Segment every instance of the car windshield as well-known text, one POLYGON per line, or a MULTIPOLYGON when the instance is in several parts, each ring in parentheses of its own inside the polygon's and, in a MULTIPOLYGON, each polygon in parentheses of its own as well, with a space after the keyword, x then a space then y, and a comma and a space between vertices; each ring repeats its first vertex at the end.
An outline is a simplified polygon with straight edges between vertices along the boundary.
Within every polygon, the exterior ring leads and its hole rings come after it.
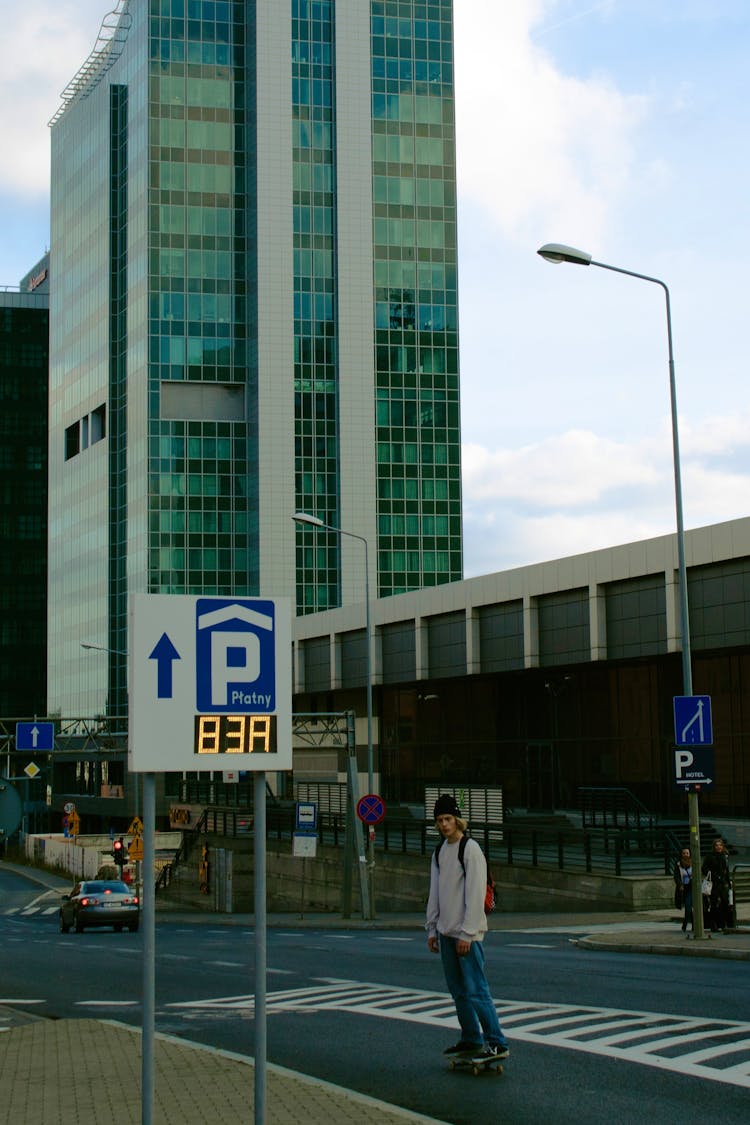
POLYGON ((129 894, 129 889, 125 883, 118 881, 95 881, 82 884, 81 891, 82 894, 108 893, 129 894))

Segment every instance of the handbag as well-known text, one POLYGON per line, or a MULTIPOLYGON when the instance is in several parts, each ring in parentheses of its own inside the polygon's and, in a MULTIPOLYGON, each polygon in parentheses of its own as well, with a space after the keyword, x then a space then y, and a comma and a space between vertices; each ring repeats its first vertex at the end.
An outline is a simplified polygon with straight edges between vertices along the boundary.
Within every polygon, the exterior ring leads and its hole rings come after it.
POLYGON ((702 895, 706 896, 710 896, 712 892, 712 873, 709 871, 702 881, 701 888, 702 895))

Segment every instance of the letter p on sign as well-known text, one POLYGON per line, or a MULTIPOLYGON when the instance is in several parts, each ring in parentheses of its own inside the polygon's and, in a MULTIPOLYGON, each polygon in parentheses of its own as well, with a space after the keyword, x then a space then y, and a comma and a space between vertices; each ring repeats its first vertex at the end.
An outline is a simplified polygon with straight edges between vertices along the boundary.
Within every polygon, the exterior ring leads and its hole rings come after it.
POLYGON ((680 750, 675 750, 675 762, 676 780, 680 780, 685 772, 694 762, 694 755, 691 750, 682 749, 680 750))

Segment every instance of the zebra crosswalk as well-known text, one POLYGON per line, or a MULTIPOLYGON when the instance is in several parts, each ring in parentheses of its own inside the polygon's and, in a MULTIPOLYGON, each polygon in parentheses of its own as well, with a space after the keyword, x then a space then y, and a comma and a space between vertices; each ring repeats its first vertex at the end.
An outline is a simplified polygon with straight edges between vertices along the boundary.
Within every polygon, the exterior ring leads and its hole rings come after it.
POLYGON ((37 905, 25 907, 17 906, 5 908, 1 913, 7 916, 27 917, 36 915, 41 916, 57 914, 59 910, 59 906, 46 906, 37 905))
MULTIPOLYGON (((511 1043, 518 1041, 580 1051, 750 1089, 750 1023, 617 1008, 495 1000, 498 1015, 511 1043)), ((454 1029, 458 1026, 451 998, 442 993, 330 978, 319 978, 313 986, 268 992, 266 999, 267 1014, 335 1010, 454 1029)), ((167 1004, 172 1013, 206 1010, 247 1014, 255 1006, 252 994, 167 1004)))

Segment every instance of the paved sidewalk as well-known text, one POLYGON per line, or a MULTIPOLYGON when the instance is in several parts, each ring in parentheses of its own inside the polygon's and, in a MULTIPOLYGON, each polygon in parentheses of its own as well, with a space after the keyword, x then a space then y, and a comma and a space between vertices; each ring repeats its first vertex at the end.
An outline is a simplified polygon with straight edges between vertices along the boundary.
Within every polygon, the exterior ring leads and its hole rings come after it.
MULTIPOLYGON (((141 1122, 141 1032, 112 1021, 88 1019, 50 1021, 0 1009, 0 1121, 5 1125, 137 1125, 141 1122)), ((254 1120, 254 1072, 252 1060, 157 1033, 155 1041, 153 1125, 231 1125, 254 1120)), ((365 1119, 391 1125, 436 1121, 268 1063, 266 1079, 266 1122, 270 1125, 346 1125, 365 1119)))

